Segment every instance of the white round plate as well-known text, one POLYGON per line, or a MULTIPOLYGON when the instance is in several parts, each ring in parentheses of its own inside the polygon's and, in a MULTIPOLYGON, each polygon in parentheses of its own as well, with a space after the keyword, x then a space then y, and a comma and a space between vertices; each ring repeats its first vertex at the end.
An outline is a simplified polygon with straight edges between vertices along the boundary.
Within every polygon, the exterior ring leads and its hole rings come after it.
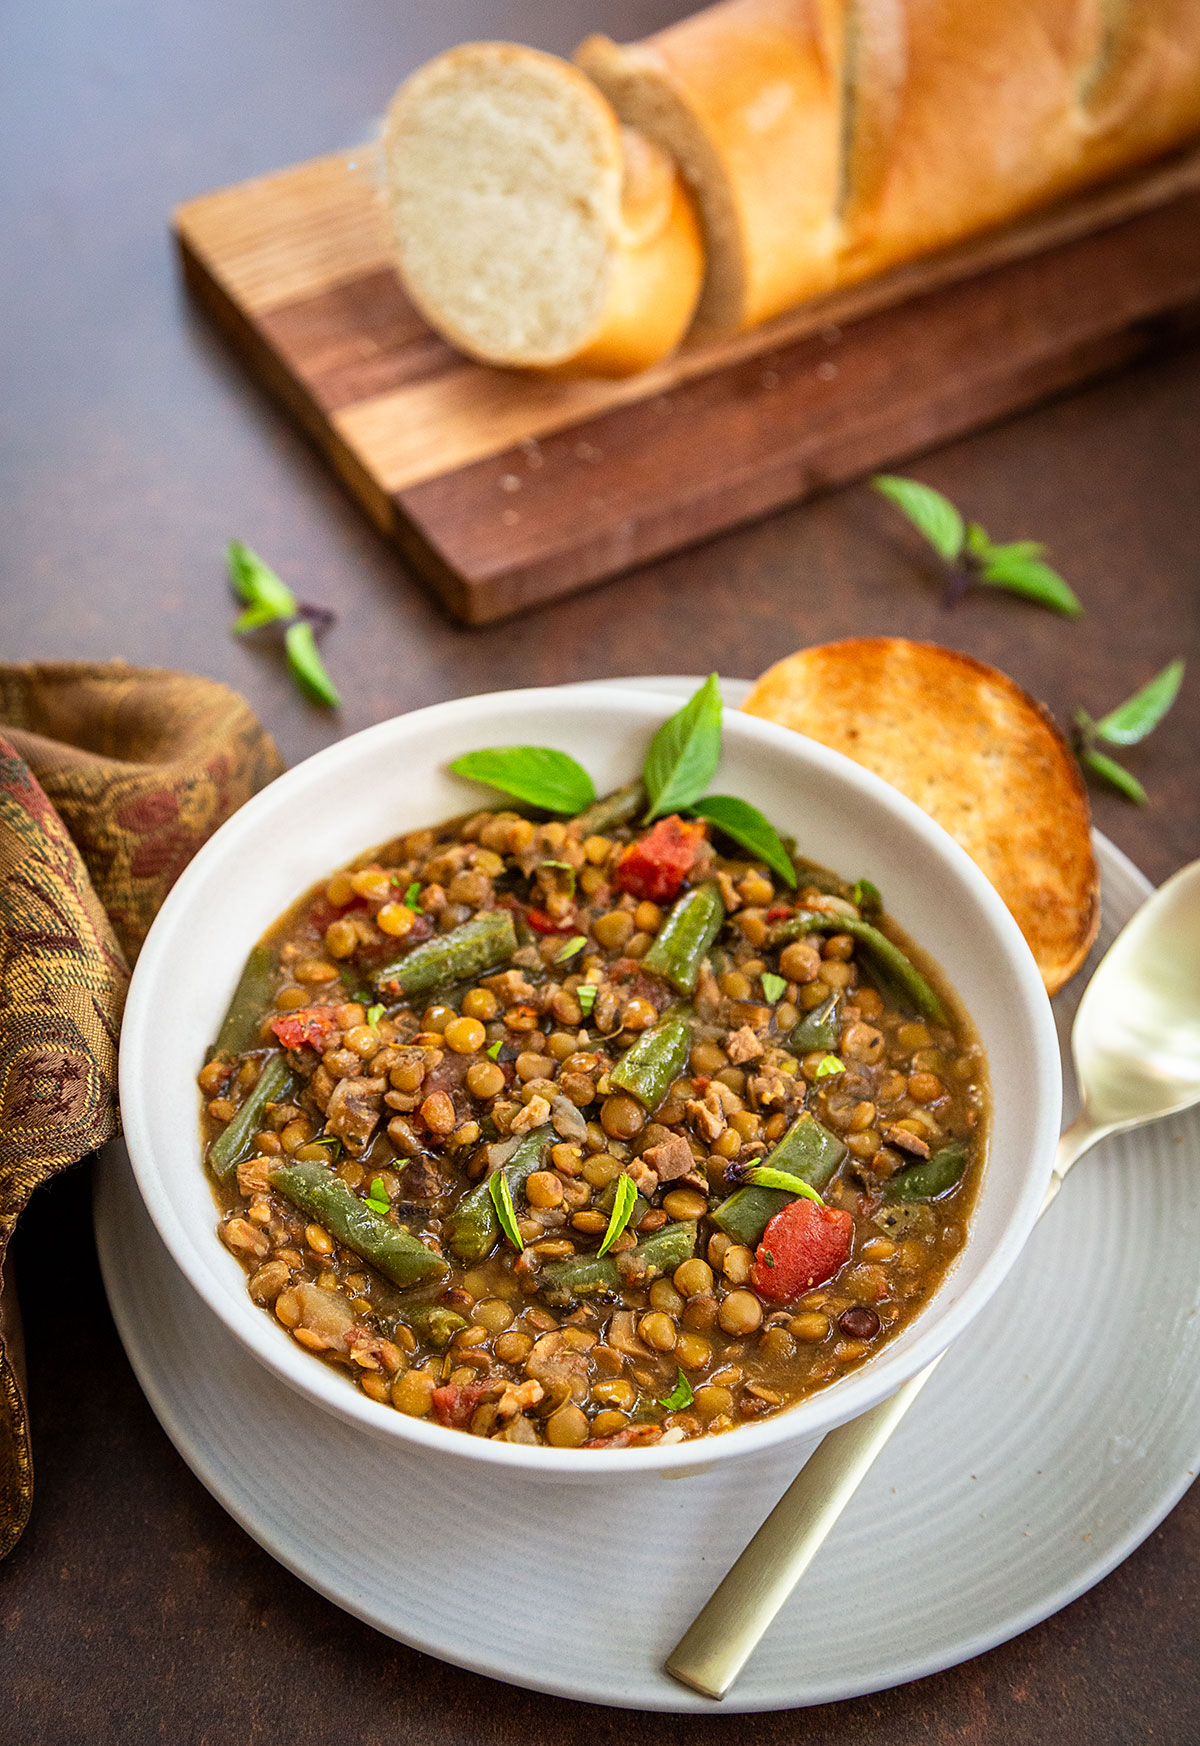
MULTIPOLYGON (((942 1363, 721 1708, 754 1711, 822 1704, 903 1683, 968 1659, 1046 1618, 1102 1578, 1151 1532, 1192 1481, 1200 1456, 1200 1315, 1195 1257, 1200 1250, 1200 1114, 1108 1141, 1078 1168, 999 1292, 942 1363)), ((485 1493, 466 1464, 432 1467, 315 1409, 261 1368, 216 1320, 175 1267, 144 1210, 122 1148, 111 1147, 96 1181, 96 1234, 105 1283, 120 1337, 152 1408, 185 1461, 231 1515, 277 1560, 332 1601, 386 1634, 447 1661, 534 1690, 631 1709, 701 1712, 715 1707, 661 1672, 663 1658, 793 1476, 786 1449, 686 1478, 632 1477, 620 1487, 540 1487, 521 1476, 489 1475, 485 1493), (328 1480, 339 1471, 356 1475, 352 1495, 328 1480), (547 1620, 553 1620, 554 1652, 545 1654, 547 1620)), ((1151 888, 1114 846, 1097 838, 1104 888, 1102 932, 1086 971, 1055 1005, 1063 1043, 1088 972, 1151 888)), ((1067 1068, 1068 1120, 1077 1099, 1067 1068)))

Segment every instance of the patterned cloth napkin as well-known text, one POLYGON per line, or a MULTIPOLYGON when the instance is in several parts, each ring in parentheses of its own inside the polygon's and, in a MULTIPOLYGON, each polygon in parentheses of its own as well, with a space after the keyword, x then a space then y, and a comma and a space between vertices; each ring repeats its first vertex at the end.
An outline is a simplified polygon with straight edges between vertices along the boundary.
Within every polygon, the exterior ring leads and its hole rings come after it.
POLYGON ((161 901, 196 850, 241 805, 283 769, 275 745, 242 699, 214 680, 111 663, 0 666, 0 1283, 0 1558, 13 1548, 28 1518, 33 1491, 20 1324, 12 1282, 3 1276, 4 1254, 19 1215, 38 1184, 103 1144, 117 1131, 116 1051, 129 971, 161 901))

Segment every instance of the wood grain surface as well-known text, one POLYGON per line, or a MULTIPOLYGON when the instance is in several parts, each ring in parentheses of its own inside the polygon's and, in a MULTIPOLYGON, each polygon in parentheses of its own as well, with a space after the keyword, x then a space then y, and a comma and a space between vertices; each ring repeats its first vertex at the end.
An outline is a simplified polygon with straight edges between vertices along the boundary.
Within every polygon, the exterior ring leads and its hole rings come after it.
POLYGON ((1200 319, 1200 147, 1187 150, 935 255, 813 301, 729 340, 688 343, 657 367, 623 379, 572 379, 491 368, 467 358, 430 330, 408 301, 391 266, 378 146, 367 144, 184 202, 173 215, 186 283, 248 365, 300 423, 379 527, 395 540, 457 618, 486 624, 682 547, 1028 405, 1144 353, 1200 319))
MULTIPOLYGON (((886 506, 861 487, 833 492, 534 614, 480 631, 452 625, 296 432, 257 392, 183 294, 162 221, 180 200, 365 138, 399 77, 440 48, 472 36, 511 36, 566 53, 589 28, 632 38, 686 10, 662 0, 444 0, 436 7, 387 7, 378 0, 208 0, 203 8, 138 0, 53 0, 7 11, 0 26, 0 140, 14 173, 0 180, 6 271, 0 274, 0 620, 9 657, 125 658, 204 670, 240 688, 270 725, 290 762, 396 711, 499 686, 675 669, 750 675, 800 643, 860 632, 927 636, 1002 665, 1065 720, 1079 703, 1099 713, 1180 652, 1193 662, 1181 700, 1153 739, 1129 758, 1152 795, 1144 812, 1097 791, 1095 821, 1157 881, 1200 852, 1200 348, 1175 350, 927 455, 913 468, 1001 538, 1040 537, 1087 604, 1074 624, 984 590, 947 615, 931 567, 886 506), (307 596, 340 613, 324 646, 346 704, 334 717, 302 701, 272 650, 233 640, 221 550, 231 535, 251 541, 307 596)), ((1193 1746, 1200 1737, 1200 1495, 1193 1491, 1118 1572, 1052 1620, 965 1666, 903 1689, 806 1714, 654 1720, 536 1697, 451 1669, 371 1634, 274 1565, 202 1490, 155 1423, 117 1344, 95 1268, 84 1166, 40 1192, 13 1246, 29 1333, 37 1488, 32 1527, 0 1572, 0 1746, 275 1746, 519 1746, 606 1746, 652 1738, 677 1746, 1193 1746)), ((513 1579, 534 1581, 515 1547, 513 1579)))

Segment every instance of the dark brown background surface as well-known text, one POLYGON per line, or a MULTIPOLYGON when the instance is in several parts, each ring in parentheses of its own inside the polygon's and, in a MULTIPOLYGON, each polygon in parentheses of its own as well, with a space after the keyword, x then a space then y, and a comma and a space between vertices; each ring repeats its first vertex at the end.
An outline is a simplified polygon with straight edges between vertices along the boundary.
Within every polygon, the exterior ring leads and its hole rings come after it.
MULTIPOLYGON (((501 685, 712 666, 747 677, 800 643, 863 631, 929 636, 1003 665, 1065 719, 1078 702, 1102 711, 1181 651, 1194 660, 1183 700, 1150 744, 1129 758, 1153 794, 1146 813, 1098 793, 1096 821, 1157 881, 1200 852, 1200 656, 1200 350, 1183 351, 923 459, 918 469, 1000 537, 1039 536, 1089 605, 1079 624, 983 591, 947 617, 914 544, 866 489, 847 490, 493 632, 456 629, 424 598, 314 457, 246 381, 180 297, 166 232, 167 209, 186 196, 362 139, 401 75, 438 48, 473 35, 515 36, 566 52, 588 28, 636 36, 686 9, 663 0, 157 0, 43 0, 0 19, 0 621, 6 658, 119 656, 213 673, 245 692, 293 762, 348 731, 418 705, 501 685), (257 545, 303 593, 340 611, 326 654, 347 701, 337 720, 302 703, 273 656, 233 642, 220 553, 231 534, 257 545)), ((0 1746, 156 1741, 488 1746, 533 1739, 560 1746, 639 1740, 969 1745, 1192 1746, 1200 1737, 1200 1497, 1189 1496, 1119 1572, 1056 1618, 965 1667, 898 1691, 807 1714, 654 1720, 529 1696, 426 1660, 350 1621, 272 1563, 208 1498, 158 1429, 121 1353, 104 1305, 90 1237, 87 1170, 76 1170, 39 1194, 15 1245, 30 1341, 38 1487, 33 1524, 0 1575, 0 1746)), ((537 1574, 514 1547, 514 1579, 536 1584, 537 1574)))

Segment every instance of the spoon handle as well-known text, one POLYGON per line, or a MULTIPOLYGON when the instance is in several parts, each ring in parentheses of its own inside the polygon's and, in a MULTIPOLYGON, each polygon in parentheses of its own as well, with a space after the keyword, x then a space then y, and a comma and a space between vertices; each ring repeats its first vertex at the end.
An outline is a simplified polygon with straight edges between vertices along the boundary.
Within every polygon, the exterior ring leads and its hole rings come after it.
MULTIPOLYGON (((883 1402, 825 1436, 669 1656, 664 1667, 676 1679, 713 1699, 723 1698, 786 1599, 808 1567, 884 1446, 940 1361, 940 1356, 883 1402)), ((1054 1170, 1039 1213, 1041 1217, 1053 1202, 1070 1167, 1109 1129, 1097 1127, 1083 1114, 1061 1135, 1054 1170)))
POLYGON ((827 1433, 664 1663, 667 1671, 679 1681, 716 1700, 725 1695, 796 1583, 800 1580, 869 1469, 940 1360, 940 1356, 891 1396, 851 1421, 827 1433))

